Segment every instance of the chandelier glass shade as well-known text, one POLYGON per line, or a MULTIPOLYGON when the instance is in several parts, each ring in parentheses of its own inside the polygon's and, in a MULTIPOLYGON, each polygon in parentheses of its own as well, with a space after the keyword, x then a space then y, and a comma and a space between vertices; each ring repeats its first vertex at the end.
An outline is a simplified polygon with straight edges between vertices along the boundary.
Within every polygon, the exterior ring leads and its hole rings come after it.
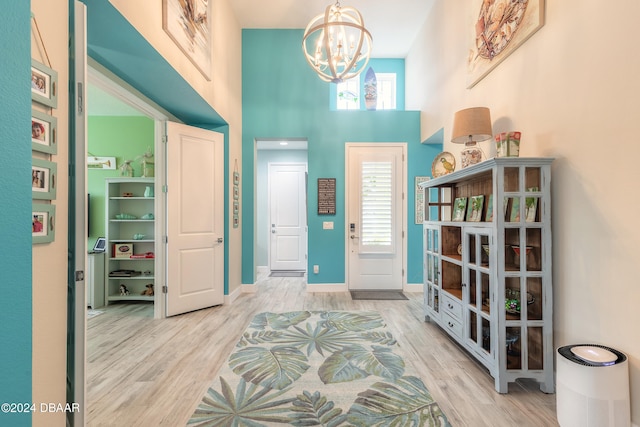
POLYGON ((371 34, 364 26, 362 15, 354 7, 341 7, 339 1, 335 5, 328 6, 324 13, 313 18, 306 28, 302 42, 302 46, 305 57, 310 66, 316 71, 321 79, 329 82, 338 83, 356 76, 365 69, 370 57, 372 41, 371 34))

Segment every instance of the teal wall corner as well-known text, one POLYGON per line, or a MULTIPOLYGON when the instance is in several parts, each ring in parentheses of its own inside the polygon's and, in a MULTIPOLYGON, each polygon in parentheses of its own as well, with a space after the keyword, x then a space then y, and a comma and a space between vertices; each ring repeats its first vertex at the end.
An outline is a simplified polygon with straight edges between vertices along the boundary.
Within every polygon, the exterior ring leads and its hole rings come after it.
MULTIPOLYGON (((3 214, 0 218, 0 235, 5 244, 0 247, 0 263, 2 270, 0 309, 0 340, 3 344, 3 349, 0 353, 0 365, 2 369, 2 381, 0 385, 0 403, 23 403, 32 401, 32 245, 30 216, 32 207, 30 176, 32 152, 28 134, 24 130, 29 128, 31 117, 31 93, 28 84, 16 84, 16 82, 25 82, 30 74, 31 59, 30 50, 30 2, 9 2, 4 4, 0 27, 0 34, 3 41, 3 63, 0 77, 0 126, 3 130, 3 140, 6 146, 0 159, 0 200, 2 200, 3 214)), ((31 413, 6 413, 0 413, 0 424, 22 427, 32 425, 31 413)))

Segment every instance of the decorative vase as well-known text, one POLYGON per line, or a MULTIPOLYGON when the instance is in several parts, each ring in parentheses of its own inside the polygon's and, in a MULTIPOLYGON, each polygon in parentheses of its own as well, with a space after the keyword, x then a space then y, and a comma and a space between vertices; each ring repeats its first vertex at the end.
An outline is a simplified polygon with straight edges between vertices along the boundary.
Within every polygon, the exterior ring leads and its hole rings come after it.
POLYGON ((152 186, 146 186, 144 193, 144 197, 153 197, 154 195, 154 191, 152 186))
POLYGON ((495 136, 496 145, 497 157, 519 157, 519 148, 521 137, 521 132, 503 132, 495 136))

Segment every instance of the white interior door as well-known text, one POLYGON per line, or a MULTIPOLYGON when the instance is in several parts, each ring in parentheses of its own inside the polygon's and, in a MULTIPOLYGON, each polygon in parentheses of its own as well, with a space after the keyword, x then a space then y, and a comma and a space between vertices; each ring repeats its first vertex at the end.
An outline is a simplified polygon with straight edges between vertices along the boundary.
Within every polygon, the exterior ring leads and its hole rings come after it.
POLYGON ((404 215, 404 156, 405 144, 347 144, 346 153, 347 259, 347 269, 348 289, 353 290, 402 290, 403 284, 404 243, 403 239, 404 215))
POLYGON ((307 248, 306 195, 306 164, 282 164, 268 163, 268 180, 270 231, 270 241, 269 252, 270 270, 306 270, 307 248))
POLYGON ((223 243, 224 229, 224 181, 223 134, 175 123, 167 122, 167 223, 167 290, 166 309, 169 316, 221 304, 224 300, 224 247, 223 243))

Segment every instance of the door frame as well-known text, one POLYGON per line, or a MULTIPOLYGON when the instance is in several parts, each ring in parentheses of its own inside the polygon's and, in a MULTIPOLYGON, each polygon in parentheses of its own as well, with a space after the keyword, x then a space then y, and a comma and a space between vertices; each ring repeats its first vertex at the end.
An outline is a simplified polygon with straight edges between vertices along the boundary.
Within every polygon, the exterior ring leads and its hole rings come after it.
POLYGON ((348 222, 349 214, 349 192, 350 184, 349 180, 350 164, 349 149, 353 147, 374 149, 379 148, 402 147, 402 193, 401 197, 402 203, 401 227, 402 239, 402 258, 401 262, 402 266, 402 287, 404 291, 407 286, 407 251, 408 247, 407 224, 407 212, 408 208, 407 193, 408 188, 407 151, 407 143, 403 142, 383 142, 379 143, 371 142, 346 142, 345 147, 345 219, 344 223, 345 271, 345 282, 347 290, 351 288, 349 286, 350 268, 349 245, 349 226, 348 222))
MULTIPOLYGON (((142 113, 154 121, 154 161, 155 191, 154 212, 166 212, 166 194, 161 190, 166 184, 166 146, 164 142, 166 134, 165 122, 169 120, 175 122, 182 123, 181 121, 146 97, 130 85, 118 77, 109 70, 91 58, 88 58, 88 83, 97 87, 142 113)), ((165 295, 161 290, 166 278, 162 276, 161 280, 156 280, 155 287, 158 291, 154 296, 154 318, 159 319, 166 317, 166 304, 165 295)), ((157 271, 166 272, 166 249, 164 244, 157 244, 155 250, 156 256, 155 261, 157 271)), ((167 225, 166 220, 166 215, 161 215, 161 219, 155 221, 155 236, 166 236, 167 225)))
MULTIPOLYGON (((271 166, 303 166, 305 170, 305 182, 308 181, 308 163, 302 162, 296 162, 276 161, 267 163, 267 200, 268 220, 267 224, 272 224, 271 215, 271 166)), ((308 214, 307 210, 308 202, 308 188, 305 186, 304 206, 298 206, 298 209, 303 211, 305 218, 305 251, 304 256, 306 261, 304 269, 306 273, 308 269, 308 214)), ((271 235, 269 233, 267 243, 267 258, 269 271, 271 271, 271 235)), ((268 233, 272 227, 268 226, 268 233)))

